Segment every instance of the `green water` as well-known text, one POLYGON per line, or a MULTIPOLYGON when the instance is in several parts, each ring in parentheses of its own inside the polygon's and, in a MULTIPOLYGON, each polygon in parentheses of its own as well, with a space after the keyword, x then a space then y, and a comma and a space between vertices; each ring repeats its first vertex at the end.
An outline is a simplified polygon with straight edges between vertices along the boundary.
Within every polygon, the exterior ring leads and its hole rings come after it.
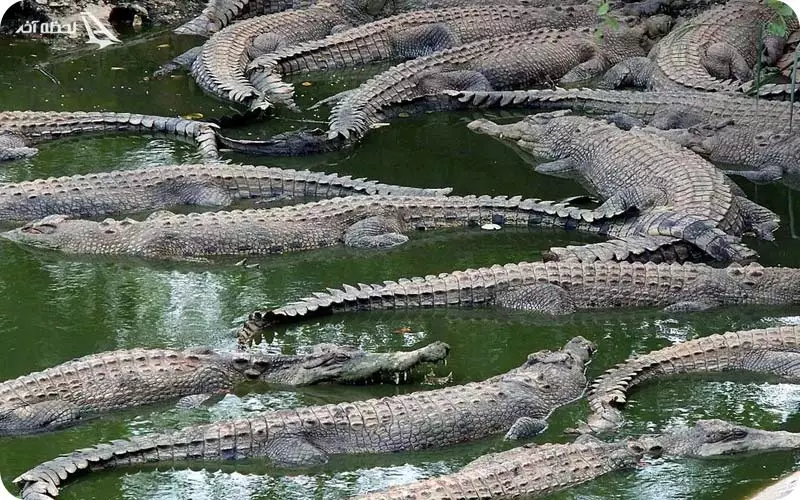
MULTIPOLYGON (((235 329, 252 309, 277 304, 341 282, 370 282, 536 258, 549 246, 591 241, 569 233, 513 231, 415 235, 405 247, 381 253, 336 249, 263 259, 259 269, 244 269, 226 261, 213 265, 167 264, 118 259, 68 259, 61 255, 34 253, 0 242, 0 380, 15 377, 80 356, 116 348, 207 345, 233 349, 235 329)), ((703 314, 671 316, 655 311, 629 311, 583 314, 555 319, 492 310, 346 315, 301 324, 275 333, 269 348, 291 353, 299 346, 324 341, 355 344, 376 351, 395 350, 434 340, 446 341, 454 348, 447 368, 456 383, 479 380, 519 365, 530 351, 558 347, 579 333, 599 344, 599 352, 588 370, 591 377, 631 355, 690 338, 728 330, 800 322, 796 309, 738 308, 703 314)), ((76 55, 50 54, 42 44, 0 41, 0 109, 110 110, 170 115, 200 112, 209 117, 226 113, 228 108, 207 97, 185 76, 153 81, 144 78, 160 63, 190 46, 191 41, 152 32, 103 51, 86 50, 76 55)), ((177 464, 173 470, 116 471, 90 474, 64 489, 61 499, 337 498, 452 471, 481 454, 508 446, 498 438, 440 450, 383 456, 336 457, 322 469, 287 473, 258 462, 177 464)), ((581 192, 572 182, 535 175, 511 150, 487 138, 471 134, 463 125, 477 114, 450 114, 404 119, 372 132, 357 149, 334 155, 285 160, 233 159, 350 174, 398 184, 454 187, 457 194, 515 194, 552 199, 581 192)), ((41 436, 0 439, 0 473, 8 486, 14 476, 53 456, 94 443, 272 409, 404 393, 426 387, 385 385, 372 387, 313 387, 292 391, 230 395, 205 408, 186 412, 165 404, 101 417, 83 426, 41 436)), ((636 390, 626 413, 631 422, 624 433, 642 433, 714 416, 748 425, 800 432, 797 410, 800 390, 795 386, 739 377, 735 381, 690 379, 662 381, 636 390)), ((795 467, 796 457, 789 453, 730 460, 657 462, 628 473, 614 474, 559 494, 555 498, 695 499, 740 498, 795 467)), ((162 139, 123 136, 55 142, 43 145, 38 157, 2 166, 0 180, 5 181, 198 160, 194 147, 162 139)), ((788 221, 800 211, 800 195, 793 196, 784 186, 741 185, 753 199, 778 212, 784 221, 775 243, 753 243, 765 265, 800 265, 800 245, 788 221)), ((584 402, 559 409, 538 442, 567 440, 562 431, 586 414, 584 402)), ((309 77, 302 104, 339 90, 353 75, 332 84, 323 77, 309 77)), ((298 120, 325 118, 286 113, 253 134, 301 126, 298 120)))

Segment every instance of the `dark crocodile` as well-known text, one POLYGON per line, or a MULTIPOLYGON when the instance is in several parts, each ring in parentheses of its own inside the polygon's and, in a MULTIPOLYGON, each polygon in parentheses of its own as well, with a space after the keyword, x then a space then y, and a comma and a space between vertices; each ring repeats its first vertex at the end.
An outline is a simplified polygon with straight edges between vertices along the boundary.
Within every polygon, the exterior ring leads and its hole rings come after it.
POLYGON ((480 457, 455 473, 400 486, 357 497, 358 500, 414 500, 433 499, 466 500, 471 499, 494 500, 538 497, 580 484, 611 472, 636 468, 644 457, 689 458, 718 458, 746 453, 750 454, 794 450, 800 447, 800 434, 783 431, 766 431, 747 427, 720 420, 701 420, 691 427, 680 427, 661 434, 648 435, 607 443, 586 435, 569 444, 528 445, 480 457))
POLYGON ((182 205, 227 206, 236 200, 255 198, 269 199, 298 197, 327 198, 360 194, 369 195, 377 194, 423 196, 442 196, 450 193, 450 188, 434 189, 407 187, 383 184, 375 181, 323 173, 262 166, 205 163, 201 164, 164 166, 122 171, 115 171, 27 181, 0 185, 0 221, 28 221, 55 214, 62 214, 74 217, 96 217, 110 214, 133 213, 182 205))
POLYGON ((406 380, 408 372, 420 364, 444 361, 450 347, 438 341, 413 351, 381 354, 368 353, 352 347, 323 344, 312 346, 307 354, 283 355, 232 353, 216 351, 206 348, 192 348, 185 350, 155 349, 130 349, 94 354, 0 384, 0 436, 50 431, 76 424, 100 413, 187 397, 198 404, 202 399, 196 396, 229 392, 238 384, 252 379, 273 384, 297 386, 325 382, 352 383, 376 381, 393 381, 406 380))
POLYGON ((786 178, 797 178, 800 174, 800 135, 782 131, 736 125, 735 121, 730 119, 699 124, 686 129, 677 129, 665 130, 651 129, 651 131, 689 148, 716 163, 749 167, 751 170, 724 170, 725 174, 742 176, 754 182, 773 182, 786 178))
POLYGON ((206 159, 217 159, 218 154, 215 125, 176 117, 164 117, 129 113, 97 112, 8 111, 0 113, 0 161, 24 158, 36 154, 37 150, 31 146, 42 141, 83 134, 106 134, 128 132, 143 134, 164 134, 172 138, 182 139, 197 144, 200 154, 206 159))
POLYGON ((648 380, 677 374, 743 371, 774 375, 792 381, 800 380, 800 326, 785 326, 772 328, 733 332, 701 338, 685 342, 632 358, 609 370, 595 381, 588 399, 591 412, 586 425, 579 429, 584 432, 600 432, 614 429, 623 424, 623 416, 619 409, 627 400, 627 395, 632 388, 648 380))
MULTIPOLYGON (((288 133, 267 141, 239 141, 228 138, 221 139, 226 146, 250 153, 273 155, 302 155, 339 149, 355 142, 376 124, 387 117, 393 106, 416 101, 422 110, 426 109, 424 99, 449 88, 483 90, 523 87, 555 81, 578 82, 595 76, 616 62, 643 52, 651 43, 648 33, 658 33, 669 25, 661 18, 631 28, 625 27, 605 32, 601 38, 594 28, 555 30, 545 29, 496 37, 467 44, 399 64, 367 81, 356 89, 349 91, 336 103, 330 117, 328 131, 288 133)), ((435 110, 446 104, 435 98, 435 110)))
POLYGON ((570 109, 584 113, 616 118, 615 123, 632 126, 646 124, 661 129, 686 128, 707 122, 731 119, 738 125, 758 130, 763 129, 786 132, 790 123, 800 124, 800 105, 793 105, 788 102, 758 100, 730 94, 706 93, 691 91, 640 92, 585 89, 556 89, 488 92, 478 91, 445 91, 442 99, 449 98, 471 106, 537 109, 570 109))
POLYGON ((657 90, 696 89, 706 91, 736 92, 743 84, 752 80, 762 51, 764 66, 773 65, 784 53, 784 39, 765 35, 764 25, 776 19, 776 11, 763 0, 731 0, 723 5, 709 9, 676 28, 662 39, 653 49, 647 58, 639 58, 621 63, 610 70, 599 84, 604 88, 614 88, 625 85, 629 85, 657 90))
POLYGON ((668 264, 612 262, 579 263, 573 262, 523 262, 407 279, 403 278, 378 284, 345 285, 312 295, 270 310, 259 310, 251 313, 239 332, 240 345, 245 345, 269 326, 300 321, 308 317, 343 312, 491 306, 553 314, 567 314, 575 311, 615 307, 663 307, 668 312, 701 311, 725 305, 748 304, 784 305, 800 303, 800 269, 763 267, 757 264, 716 268, 701 264, 668 264))
POLYGON ((248 65, 248 78, 262 95, 252 106, 266 109, 272 102, 292 106, 293 86, 281 81, 281 76, 310 71, 352 67, 384 60, 408 59, 428 55, 433 52, 496 36, 542 28, 560 29, 594 25, 597 20, 597 6, 591 5, 568 7, 531 8, 527 7, 482 5, 473 7, 459 7, 416 11, 397 15, 360 26, 322 39, 304 43, 257 58, 248 65))
POLYGON ((356 248, 389 248, 408 242, 408 233, 420 230, 477 227, 486 224, 531 227, 548 227, 579 231, 610 237, 612 241, 596 253, 577 252, 571 247, 550 250, 549 258, 563 259, 578 255, 587 259, 624 260, 655 255, 668 255, 667 250, 675 245, 683 245, 680 239, 692 230, 714 237, 712 243, 704 244, 706 255, 721 260, 749 260, 757 255, 734 238, 696 217, 665 211, 636 217, 632 223, 625 214, 607 214, 608 219, 600 219, 596 211, 572 207, 568 204, 506 196, 424 197, 371 195, 339 198, 292 206, 257 210, 241 210, 181 215, 161 211, 142 221, 107 219, 101 222, 51 215, 0 235, 8 239, 37 248, 77 254, 129 255, 149 258, 201 260, 205 257, 225 255, 260 255, 304 251, 342 244, 356 248), (642 228, 658 227, 663 236, 640 237, 642 228))
MULTIPOLYGON (((762 239, 772 240, 779 220, 777 215, 734 191, 729 180, 712 164, 695 153, 667 139, 640 130, 624 131, 612 124, 586 117, 571 115, 569 111, 532 115, 516 123, 500 125, 486 119, 475 120, 468 125, 471 130, 497 138, 518 148, 523 157, 530 155, 536 160, 544 159, 552 161, 536 165, 537 172, 575 179, 591 193, 606 201, 595 210, 599 215, 635 209, 641 214, 668 209, 679 214, 691 215, 709 222, 707 229, 713 227, 735 236, 753 232, 762 239)), ((708 243, 714 244, 715 237, 694 225, 678 237, 691 242, 710 254, 708 243)), ((639 237, 662 234, 657 227, 645 227, 639 237)), ((598 243, 602 248, 609 243, 598 243)))
POLYGON ((139 436, 79 450, 44 463, 18 477, 15 482, 23 488, 22 499, 44 499, 56 496, 61 485, 74 474, 102 468, 177 460, 224 460, 265 457, 278 466, 306 466, 327 462, 329 455, 398 452, 440 447, 503 433, 510 439, 523 438, 539 433, 545 427, 545 420, 554 409, 580 397, 585 389, 584 366, 589 360, 595 346, 580 336, 569 341, 562 351, 542 351, 531 354, 523 365, 508 372, 485 380, 454 387, 370 400, 299 408, 258 414, 247 418, 192 427, 168 434, 139 436))

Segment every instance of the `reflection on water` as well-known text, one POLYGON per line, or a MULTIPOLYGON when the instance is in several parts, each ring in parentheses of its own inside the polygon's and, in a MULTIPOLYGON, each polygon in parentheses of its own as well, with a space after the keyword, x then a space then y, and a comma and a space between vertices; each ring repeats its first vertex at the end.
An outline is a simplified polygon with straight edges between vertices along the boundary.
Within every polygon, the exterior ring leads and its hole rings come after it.
MULTIPOLYGON (((539 258, 542 249, 596 240, 569 232, 504 230, 498 232, 460 231, 414 235, 409 245, 386 253, 337 249, 253 260, 260 269, 244 269, 226 261, 212 265, 144 262, 132 259, 75 259, 60 255, 33 253, 0 241, 0 379, 11 378, 90 353, 119 348, 204 345, 232 349, 235 329, 254 308, 277 305, 341 283, 366 283, 539 258)), ((800 322, 796 307, 782 308, 726 308, 696 315, 667 315, 657 311, 609 311, 555 318, 490 309, 351 314, 322 318, 272 331, 264 350, 290 353, 318 341, 351 344, 377 351, 405 349, 438 339, 453 347, 447 367, 436 367, 438 376, 453 371, 454 384, 480 380, 520 365, 531 351, 557 348, 577 334, 597 342, 599 349, 588 371, 592 377, 632 355, 711 333, 800 322)), ((510 447, 498 438, 440 450, 369 457, 337 457, 320 470, 285 473, 257 460, 237 464, 197 464, 175 471, 92 474, 64 490, 64 499, 232 499, 337 498, 453 471, 481 454, 510 447)), ((298 159, 230 158, 251 163, 284 165, 379 179, 384 182, 422 186, 453 186, 458 194, 504 194, 556 199, 581 192, 573 182, 537 175, 510 150, 496 141, 470 133, 464 125, 479 112, 398 120, 373 132, 357 149, 332 155, 298 159)), ((160 64, 191 45, 192 41, 157 33, 109 50, 53 59, 47 69, 60 83, 54 84, 31 66, 52 56, 41 45, 19 41, 0 46, 0 109, 103 109, 175 116, 198 112, 210 117, 230 113, 229 108, 203 95, 185 75, 156 81, 145 77, 160 64)), ((268 410, 386 396, 433 388, 429 386, 387 384, 368 387, 319 386, 292 391, 245 387, 195 410, 182 410, 168 404, 111 414, 57 434, 0 440, 0 471, 7 480, 45 459, 89 444, 268 410)), ((635 434, 708 417, 730 418, 749 425, 800 431, 797 415, 798 387, 742 377, 713 379, 681 378, 646 384, 632 392, 624 433, 635 434)), ((792 453, 718 461, 658 462, 632 472, 613 474, 553 498, 738 498, 743 480, 749 492, 795 465, 792 453)), ((164 138, 118 136, 43 143, 39 156, 2 166, 0 182, 199 160, 194 146, 164 138)), ((774 243, 753 243, 765 265, 800 265, 800 242, 794 239, 789 217, 800 202, 781 185, 759 186, 740 183, 749 196, 779 213, 785 221, 774 243)), ((247 137, 307 125, 325 116, 280 112, 276 118, 238 133, 247 137)), ((568 440, 561 431, 585 416, 585 402, 557 410, 540 442, 568 440)), ((301 87, 303 105, 333 93, 370 74, 357 72, 331 84, 311 76, 312 87, 301 87)))

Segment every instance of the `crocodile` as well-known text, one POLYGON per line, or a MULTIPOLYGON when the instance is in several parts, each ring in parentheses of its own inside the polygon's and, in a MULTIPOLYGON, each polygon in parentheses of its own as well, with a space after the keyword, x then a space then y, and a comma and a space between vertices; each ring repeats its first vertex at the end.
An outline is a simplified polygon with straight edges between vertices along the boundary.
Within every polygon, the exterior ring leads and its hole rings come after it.
POLYGON ((563 259, 576 257, 625 260, 642 257, 680 255, 668 252, 672 247, 685 245, 680 238, 686 237, 689 244, 703 244, 703 254, 715 259, 743 261, 754 258, 756 254, 736 239, 696 217, 665 211, 637 216, 633 222, 627 221, 626 215, 573 207, 566 203, 501 196, 429 197, 372 195, 344 197, 284 207, 199 213, 185 215, 162 211, 156 212, 143 221, 107 219, 101 222, 71 218, 61 214, 51 215, 0 234, 7 239, 36 248, 76 254, 101 255, 125 255, 158 259, 203 261, 206 257, 226 255, 261 255, 303 251, 343 244, 355 248, 391 248, 405 243, 409 238, 405 233, 421 230, 481 226, 485 224, 531 227, 550 227, 601 235, 613 238, 602 251, 588 255, 573 248, 551 249, 548 259, 563 259), (641 238, 642 228, 658 227, 664 235, 641 238), (691 241, 693 233, 702 235, 702 241, 691 241))
MULTIPOLYGON (((237 19, 244 19, 260 15, 276 13, 292 9, 302 9, 314 5, 315 0, 269 0, 265 2, 261 0, 211 0, 199 15, 175 29, 174 32, 178 34, 208 36, 218 31, 237 19)), ((541 7, 557 5, 576 5, 584 2, 584 0, 515 0, 484 0, 481 4, 486 5, 505 6, 514 5, 534 7, 541 7)), ((429 0, 426 4, 428 8, 441 8, 453 6, 455 2, 451 0, 429 0)), ((469 5, 469 2, 461 2, 465 5, 469 5)))
POLYGON ((800 123, 800 106, 785 102, 759 100, 733 94, 707 93, 692 91, 636 92, 628 91, 582 89, 557 89, 553 90, 489 91, 445 90, 439 98, 443 100, 453 100, 467 106, 543 109, 569 109, 589 114, 605 116, 621 127, 629 128, 635 125, 647 125, 660 129, 687 128, 704 123, 732 119, 738 125, 755 129, 767 129, 779 132, 788 132, 791 123, 800 123))
POLYGON ((188 35, 209 36, 218 31, 237 19, 242 19, 294 9, 301 9, 306 8, 314 4, 314 0, 209 0, 208 4, 199 15, 174 29, 175 34, 188 35))
POLYGON ((795 178, 800 174, 800 135, 768 129, 758 129, 737 125, 735 120, 727 119, 714 122, 706 122, 684 129, 663 130, 648 128, 649 132, 656 133, 690 149, 716 163, 750 167, 750 170, 723 170, 724 174, 742 176, 753 182, 765 183, 778 181, 786 177, 795 178))
MULTIPOLYGON (((606 201, 595 211, 601 213, 617 213, 634 208, 642 214, 666 209, 708 220, 710 226, 736 236, 752 231, 762 239, 771 240, 780 218, 768 209, 749 200, 731 187, 731 182, 712 164, 695 153, 665 138, 639 130, 623 131, 614 125, 587 117, 571 115, 569 109, 556 112, 532 115, 516 123, 500 125, 486 119, 475 120, 468 125, 471 130, 497 138, 518 148, 523 156, 531 155, 535 159, 545 158, 552 161, 535 165, 538 173, 574 178, 590 192, 606 201)), ((705 251, 704 236, 696 234, 697 228, 693 226, 688 232, 697 246, 705 251)), ((657 227, 645 228, 641 236, 660 234, 657 227)), ((611 243, 605 242, 597 244, 603 248, 611 243)))
MULTIPOLYGON (((328 0, 318 2, 306 9, 285 11, 244 20, 229 26, 216 33, 200 48, 178 57, 188 62, 196 54, 191 66, 191 73, 200 87, 209 94, 224 101, 240 104, 258 96, 258 92, 249 81, 245 73, 247 66, 253 58, 302 42, 318 39, 345 29, 405 11, 429 7, 428 0, 409 0, 396 3, 388 0, 328 0)), ((435 0, 442 6, 453 7, 474 4, 477 0, 435 0)))
POLYGON ((181 205, 227 206, 237 199, 263 198, 268 199, 294 197, 327 198, 360 194, 368 195, 377 194, 423 196, 442 196, 450 193, 451 188, 431 189, 388 185, 374 181, 305 170, 301 171, 261 166, 205 163, 157 167, 69 176, 4 184, 0 184, 0 221, 28 221, 55 214, 63 214, 75 217, 96 217, 110 214, 133 213, 181 205))
POLYGON ((640 57, 622 62, 610 69, 598 85, 602 88, 616 88, 625 85, 659 90, 694 89, 705 91, 734 92, 754 78, 754 71, 761 57, 764 66, 774 65, 784 52, 785 39, 775 36, 764 36, 766 24, 775 20, 777 12, 764 0, 730 0, 725 4, 707 10, 671 31, 653 48, 648 57, 640 57))
POLYGON ((595 346, 581 336, 568 341, 561 351, 541 351, 531 354, 523 365, 481 382, 378 399, 307 407, 256 414, 250 417, 186 428, 172 433, 137 436, 75 451, 44 463, 16 478, 15 482, 23 487, 22 499, 44 499, 56 496, 61 485, 72 475, 98 469, 175 460, 224 460, 254 458, 267 458, 273 465, 286 467, 315 465, 327 462, 330 455, 399 452, 446 446, 504 433, 508 439, 522 439, 543 431, 546 417, 556 408, 580 398, 585 388, 585 367, 595 346))
POLYGON ((800 303, 800 269, 777 267, 763 267, 756 263, 717 268, 701 264, 669 264, 614 262, 579 263, 575 262, 523 262, 392 281, 376 284, 345 285, 312 295, 269 310, 258 310, 251 313, 238 332, 240 345, 248 344, 269 326, 291 323, 313 316, 355 311, 394 310, 491 306, 559 315, 581 310, 628 307, 662 307, 667 312, 702 311, 725 305, 753 304, 780 305, 800 303))
POLYGON ((45 370, 0 383, 0 436, 45 432, 67 427, 104 412, 183 398, 185 402, 198 403, 212 394, 230 392, 237 384, 250 380, 290 386, 308 385, 323 382, 356 383, 377 380, 406 380, 408 372, 420 364, 444 361, 449 351, 449 346, 441 342, 435 342, 414 351, 391 353, 368 353, 353 347, 330 344, 320 344, 310 347, 307 354, 287 355, 224 352, 201 347, 182 350, 166 349, 141 349, 120 350, 85 356, 45 370))
POLYGON ((176 117, 165 117, 127 113, 103 112, 7 111, 0 112, 0 161, 30 157, 37 153, 37 149, 30 146, 43 141, 69 136, 96 133, 107 134, 123 132, 165 134, 170 137, 187 140, 196 143, 203 158, 210 159, 218 159, 217 136, 217 126, 211 123, 199 122, 176 117))
MULTIPOLYGON (((351 145, 391 112, 394 105, 415 102, 424 110, 427 96, 435 96, 443 90, 453 88, 479 90, 501 89, 548 83, 552 81, 577 82, 589 79, 617 62, 633 55, 642 54, 651 42, 650 37, 666 29, 669 23, 661 17, 637 25, 604 32, 602 37, 591 27, 558 30, 544 29, 510 34, 474 42, 438 52, 396 65, 344 94, 335 105, 329 118, 328 131, 303 131, 287 133, 266 141, 241 141, 221 136, 220 140, 228 147, 250 153, 270 155, 302 155, 339 149, 351 145)), ((435 99, 436 110, 447 102, 435 99)))
POLYGON ((697 421, 694 426, 675 428, 661 434, 652 434, 611 442, 603 442, 588 435, 578 438, 574 443, 558 444, 528 445, 480 457, 455 473, 402 485, 356 497, 359 500, 446 500, 532 498, 545 495, 583 483, 612 472, 633 469, 642 465, 642 458, 717 458, 746 453, 750 454, 794 450, 800 447, 800 434, 783 431, 765 431, 715 419, 697 421))
POLYGON ((614 429, 623 424, 623 416, 619 409, 626 402, 628 392, 637 385, 657 377, 691 373, 709 373, 729 371, 744 371, 768 374, 795 381, 800 379, 800 326, 783 326, 771 328, 717 334, 685 342, 632 358, 607 371, 594 382, 588 399, 591 412, 586 424, 577 429, 582 432, 601 432, 614 429))
POLYGON ((258 108, 268 108, 273 102, 292 106, 293 87, 281 81, 281 76, 315 70, 353 67, 384 60, 415 58, 452 47, 506 34, 542 28, 559 29, 593 25, 597 22, 597 7, 593 5, 539 8, 492 6, 481 6, 423 10, 400 14, 359 26, 325 38, 300 44, 254 59, 248 66, 248 78, 262 95, 257 101, 246 105, 258 108))

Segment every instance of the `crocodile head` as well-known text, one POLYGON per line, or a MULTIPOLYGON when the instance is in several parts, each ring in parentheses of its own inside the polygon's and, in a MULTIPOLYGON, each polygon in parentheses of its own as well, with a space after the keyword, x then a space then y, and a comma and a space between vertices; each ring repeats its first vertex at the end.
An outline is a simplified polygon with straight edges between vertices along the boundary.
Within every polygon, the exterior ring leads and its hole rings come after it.
POLYGON ((119 245, 119 233, 124 232, 135 226, 137 222, 131 219, 118 220, 108 219, 101 222, 72 218, 66 215, 50 215, 39 220, 28 223, 21 227, 0 234, 0 236, 18 243, 41 249, 52 250, 58 250, 70 253, 80 253, 97 254, 106 253, 111 249, 119 245))
POLYGON ((698 458, 720 457, 740 454, 792 450, 800 448, 800 434, 783 431, 765 431, 735 424, 717 419, 698 421, 693 427, 683 428, 659 435, 647 435, 640 437, 637 441, 644 453, 653 456, 666 456, 698 458))
MULTIPOLYGON (((549 159, 556 160, 570 156, 570 144, 586 130, 592 127, 609 126, 592 119, 574 115, 568 110, 530 115, 522 120, 502 126, 487 119, 479 119, 467 124, 470 130, 493 137, 511 146, 525 161, 549 159)), ((568 165, 554 162, 552 167, 548 164, 535 166, 538 172, 561 177, 575 177, 575 173, 568 165)))
POLYGON ((735 264, 718 271, 725 274, 727 285, 722 288, 741 297, 746 296, 745 302, 769 305, 796 304, 800 303, 800 269, 776 267, 764 267, 757 263, 752 263, 746 266, 735 264))
POLYGON ((532 393, 538 399, 551 406, 563 404, 579 397, 584 391, 586 386, 585 367, 595 350, 595 344, 580 336, 572 339, 559 351, 542 350, 531 354, 523 365, 490 380, 499 380, 505 383, 513 384, 521 392, 532 393))
POLYGON ((437 341, 416 350, 405 352, 379 353, 369 353, 354 347, 331 344, 319 344, 311 347, 309 353, 296 356, 265 356, 241 354, 234 354, 231 360, 233 367, 247 378, 276 384, 305 385, 322 382, 353 383, 369 382, 375 380, 383 380, 397 383, 407 380, 409 372, 424 363, 435 363, 445 361, 450 349, 447 344, 437 341))

